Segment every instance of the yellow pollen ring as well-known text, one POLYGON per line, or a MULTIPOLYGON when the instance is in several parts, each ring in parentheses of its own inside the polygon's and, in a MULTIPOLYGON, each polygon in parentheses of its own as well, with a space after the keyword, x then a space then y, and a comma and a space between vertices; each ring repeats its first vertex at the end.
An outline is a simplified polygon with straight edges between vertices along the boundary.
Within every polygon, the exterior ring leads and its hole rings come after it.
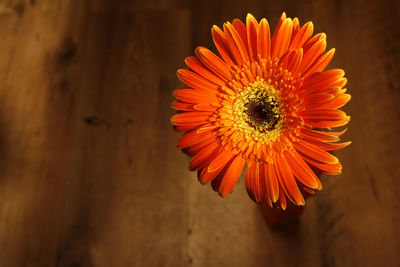
POLYGON ((272 85, 270 80, 266 81, 257 77, 257 81, 247 84, 237 95, 232 107, 234 118, 234 124, 243 134, 246 139, 255 141, 260 143, 267 144, 276 140, 282 134, 284 122, 284 115, 285 113, 279 92, 272 85), (248 113, 248 103, 258 103, 261 99, 263 104, 264 103, 270 104, 273 109, 271 110, 276 118, 276 122, 271 129, 271 127, 267 128, 266 125, 252 124, 253 118, 248 113))

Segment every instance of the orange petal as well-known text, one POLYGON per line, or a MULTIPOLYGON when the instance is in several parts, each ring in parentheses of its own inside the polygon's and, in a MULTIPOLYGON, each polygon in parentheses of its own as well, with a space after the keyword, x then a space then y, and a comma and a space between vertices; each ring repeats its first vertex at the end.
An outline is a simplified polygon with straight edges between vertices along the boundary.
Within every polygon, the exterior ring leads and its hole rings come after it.
POLYGON ((192 123, 194 124, 187 124, 173 125, 173 127, 174 131, 179 132, 183 132, 190 131, 200 126, 202 124, 196 123, 192 123))
POLYGON ((317 91, 321 91, 328 88, 334 87, 336 82, 338 82, 344 75, 345 74, 343 70, 339 69, 332 69, 321 73, 317 73, 304 80, 301 90, 305 94, 311 94, 317 91))
POLYGON ((267 188, 266 182, 268 178, 265 175, 264 167, 263 165, 265 164, 259 164, 259 180, 260 196, 262 201, 267 203, 270 207, 273 207, 271 197, 267 188))
POLYGON ((347 79, 345 78, 340 78, 342 79, 338 79, 334 84, 333 82, 332 87, 337 87, 342 88, 346 85, 347 81, 347 79))
POLYGON ((177 72, 178 78, 184 83, 193 88, 196 88, 208 91, 213 90, 217 90, 218 86, 215 84, 207 80, 201 76, 189 70, 185 69, 179 69, 177 72))
POLYGON ((289 47, 289 50, 293 50, 297 49, 302 48, 306 41, 309 40, 313 33, 313 23, 311 22, 307 22, 309 23, 304 24, 297 33, 293 37, 289 47))
POLYGON ((287 203, 285 195, 283 190, 282 187, 279 187, 279 204, 282 209, 282 210, 286 210, 287 206, 287 203))
POLYGON ((344 112, 340 110, 319 109, 315 109, 313 110, 309 110, 306 115, 306 113, 303 114, 303 118, 306 124, 312 127, 317 128, 327 128, 338 127, 346 125, 350 120, 350 116, 346 116, 344 112))
POLYGON ((298 72, 300 65, 302 61, 303 55, 303 51, 300 47, 300 49, 292 51, 289 56, 287 65, 286 69, 291 72, 293 76, 296 76, 298 72))
POLYGON ((248 43, 247 36, 247 31, 246 26, 242 21, 238 19, 234 19, 232 24, 238 33, 244 45, 248 55, 249 55, 248 43))
POLYGON ((321 105, 321 103, 325 103, 328 102, 334 98, 334 95, 325 93, 319 93, 318 91, 318 93, 307 96, 303 101, 303 104, 307 109, 316 106, 321 105))
POLYGON ((189 147, 182 149, 183 152, 190 156, 194 156, 207 146, 211 144, 211 143, 215 143, 218 141, 216 136, 211 136, 210 138, 206 139, 195 144, 189 147))
POLYGON ((316 72, 321 72, 325 69, 332 59, 335 53, 335 49, 333 48, 326 53, 322 55, 317 59, 314 62, 309 68, 310 69, 306 70, 303 74, 303 77, 306 77, 316 72))
POLYGON ((206 184, 215 179, 215 177, 220 173, 218 172, 213 172, 211 173, 207 171, 207 167, 205 167, 199 171, 198 172, 198 180, 199 180, 201 184, 206 184))
POLYGON ((297 151, 313 159, 322 163, 335 164, 339 162, 337 158, 331 154, 315 146, 305 142, 301 141, 293 143, 293 145, 297 151))
MULTIPOLYGON (((339 140, 338 136, 334 135, 333 132, 325 132, 313 130, 311 130, 303 128, 302 130, 301 128, 301 135, 309 138, 313 138, 324 142, 335 142, 339 140)), ((344 131, 343 132, 344 134, 344 131)))
POLYGON ((350 118, 350 116, 347 116, 347 117, 341 120, 324 121, 318 120, 308 120, 306 124, 312 127, 317 128, 327 128, 340 127, 345 125, 349 122, 350 118))
POLYGON ((253 178, 254 183, 253 186, 253 191, 255 196, 256 202, 257 203, 261 202, 261 191, 260 174, 260 165, 257 161, 254 167, 253 178))
POLYGON ((212 72, 198 59, 195 57, 187 57, 185 60, 186 65, 191 69, 202 77, 208 80, 213 83, 221 86, 225 85, 225 82, 212 72))
POLYGON ((346 113, 340 110, 332 109, 309 109, 311 110, 306 110, 298 113, 306 120, 308 119, 321 120, 325 120, 329 121, 334 120, 341 120, 345 118, 346 117, 346 113))
POLYGON ((232 53, 235 57, 236 61, 240 66, 247 62, 249 60, 248 57, 246 49, 239 34, 231 23, 228 22, 224 24, 224 30, 225 32, 231 48, 232 53))
POLYGON ((311 38, 307 40, 307 41, 303 46, 304 53, 305 53, 317 42, 321 40, 326 40, 326 34, 324 33, 320 33, 318 34, 317 34, 311 38))
MULTIPOLYGON (((347 89, 336 86, 332 86, 334 87, 327 88, 322 91, 323 93, 327 93, 331 94, 335 96, 337 96, 341 95, 345 93, 347 89)), ((339 78, 338 82, 340 80, 339 78)))
POLYGON ((233 159, 233 160, 229 167, 227 169, 222 179, 221 183, 219 187, 219 194, 223 197, 224 197, 231 193, 238 180, 244 166, 245 162, 245 160, 239 155, 233 159))
POLYGON ((183 102, 176 100, 178 101, 174 101, 172 105, 172 108, 176 110, 185 111, 194 111, 194 107, 192 106, 195 106, 191 103, 187 103, 183 102))
POLYGON ((322 189, 322 186, 318 178, 308 165, 305 162, 299 154, 295 151, 288 151, 288 150, 284 152, 286 158, 290 166, 295 177, 303 184, 308 187, 315 189, 322 189))
POLYGON ((228 81, 233 78, 232 77, 231 71, 224 61, 223 61, 217 56, 209 50, 207 48, 201 47, 197 47, 195 52, 197 57, 207 66, 209 67, 209 69, 219 76, 222 80, 227 81, 228 81))
POLYGON ((288 198, 295 204, 300 205, 304 205, 305 203, 304 199, 298 187, 290 167, 285 158, 286 157, 277 157, 274 163, 275 168, 279 182, 288 198))
POLYGON ((248 164, 246 171, 245 179, 245 183, 248 194, 252 200, 258 203, 261 201, 260 192, 260 188, 259 177, 260 175, 259 170, 259 166, 258 162, 254 161, 249 161, 248 164))
POLYGON ((221 151, 210 164, 208 167, 207 171, 211 173, 212 172, 220 171, 232 158, 234 156, 232 152, 232 151, 224 149, 224 150, 221 151))
POLYGON ((255 198, 252 190, 253 186, 252 187, 253 179, 253 165, 255 165, 255 161, 251 160, 249 161, 248 161, 245 174, 245 184, 247 192, 250 198, 254 201, 255 201, 255 198))
POLYGON ((336 175, 340 174, 342 169, 342 166, 339 162, 334 164, 327 164, 316 161, 306 156, 301 157, 307 162, 320 170, 324 173, 332 175, 336 175))
POLYGON ((197 154, 193 157, 189 165, 189 169, 192 171, 198 170, 205 167, 206 166, 218 155, 218 151, 220 150, 220 145, 217 143, 212 143, 204 148, 197 154))
POLYGON ((207 183, 213 180, 225 167, 228 163, 230 161, 231 161, 234 156, 231 151, 225 150, 223 150, 222 152, 215 157, 208 167, 203 169, 200 175, 200 182, 203 184, 207 183))
POLYGON ((258 56, 259 54, 261 58, 269 59, 270 56, 271 42, 270 30, 268 22, 265 18, 263 18, 260 23, 258 30, 257 48, 258 56))
POLYGON ((178 100, 189 103, 198 104, 207 104, 211 103, 218 102, 218 101, 215 95, 211 93, 200 90, 194 89, 178 89, 173 92, 173 94, 178 100))
POLYGON ((293 20, 292 25, 293 29, 292 32, 292 41, 294 37, 298 32, 300 27, 299 22, 299 20, 296 16, 293 20))
POLYGON ((339 137, 344 134, 347 130, 347 128, 342 131, 338 132, 324 132, 328 135, 330 135, 339 137))
POLYGON ((326 151, 332 151, 341 149, 351 144, 351 141, 346 142, 342 143, 332 143, 334 144, 322 142, 318 140, 311 138, 303 137, 302 141, 306 142, 310 143, 310 144, 318 147, 326 151))
POLYGON ((287 13, 283 12, 277 24, 276 28, 274 32, 277 32, 281 27, 284 21, 287 19, 286 14, 287 13))
POLYGON ((211 112, 185 112, 181 113, 178 113, 171 117, 171 124, 175 125, 190 124, 203 124, 208 122, 209 121, 209 117, 214 113, 211 112))
POLYGON ((316 106, 317 108, 324 109, 337 109, 343 106, 348 102, 350 101, 351 97, 351 95, 347 94, 342 94, 329 101, 316 106))
POLYGON ((303 59, 301 65, 299 69, 299 73, 303 73, 302 74, 312 66, 317 58, 322 55, 326 48, 326 40, 319 40, 318 42, 314 43, 312 47, 304 53, 303 59))
POLYGON ((292 20, 290 19, 285 19, 282 23, 282 25, 275 32, 272 38, 271 43, 271 57, 272 59, 276 58, 280 58, 283 54, 287 52, 291 38, 292 30, 293 29, 292 24, 292 20))
POLYGON ((181 140, 178 141, 176 146, 179 148, 184 148, 188 147, 212 137, 212 132, 210 131, 205 131, 200 133, 195 130, 188 132, 179 139, 181 140))
POLYGON ((197 104, 193 106, 194 110, 199 111, 206 111, 215 112, 217 109, 217 107, 211 104, 197 104))
POLYGON ((225 34, 218 26, 214 25, 211 30, 212 37, 215 45, 219 53, 226 63, 227 65, 232 66, 236 65, 234 61, 234 58, 230 51, 228 41, 225 34))
POLYGON ((275 171, 274 166, 271 164, 267 164, 267 163, 262 165, 262 169, 264 173, 264 178, 266 179, 265 184, 270 196, 273 203, 277 202, 278 201, 279 193, 279 187, 277 175, 275 171))
POLYGON ((247 38, 248 42, 249 54, 251 59, 256 60, 258 52, 257 54, 258 27, 258 23, 254 16, 250 14, 248 14, 246 18, 247 30, 247 38))
POLYGON ((307 193, 311 195, 315 195, 316 193, 317 192, 313 189, 311 189, 305 186, 303 186, 302 189, 303 190, 307 193))

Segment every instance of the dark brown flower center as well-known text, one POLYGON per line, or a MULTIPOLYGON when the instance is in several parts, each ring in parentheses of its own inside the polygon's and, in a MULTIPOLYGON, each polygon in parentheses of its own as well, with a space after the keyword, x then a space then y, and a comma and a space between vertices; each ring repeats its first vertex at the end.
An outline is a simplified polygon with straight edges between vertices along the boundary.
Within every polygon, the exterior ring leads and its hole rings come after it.
POLYGON ((256 98, 251 100, 245 104, 245 108, 244 112, 248 115, 247 116, 246 122, 251 126, 261 132, 273 130, 279 121, 280 117, 279 109, 279 105, 277 101, 272 97, 267 98, 256 98))

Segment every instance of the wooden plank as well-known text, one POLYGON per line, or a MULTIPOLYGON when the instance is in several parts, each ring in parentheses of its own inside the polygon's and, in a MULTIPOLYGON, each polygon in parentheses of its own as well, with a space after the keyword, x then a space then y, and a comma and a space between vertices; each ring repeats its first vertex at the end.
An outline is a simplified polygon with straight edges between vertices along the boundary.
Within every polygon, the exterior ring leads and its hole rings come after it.
POLYGON ((400 29, 395 26, 400 4, 389 1, 288 1, 168 1, 164 0, 138 1, 82 1, 18 0, 0 3, 0 181, 0 266, 266 266, 357 266, 400 266, 400 229, 400 208, 397 197, 400 187, 399 145, 400 83, 400 29), (337 51, 331 66, 344 68, 349 81, 347 86, 353 98, 345 110, 353 116, 343 140, 354 140, 350 147, 338 152, 344 167, 342 176, 323 177, 324 190, 308 201, 305 213, 299 222, 272 229, 267 227, 257 206, 248 198, 242 177, 232 195, 223 200, 208 186, 200 186, 195 175, 187 170, 189 159, 174 147, 180 135, 173 132, 170 126, 172 91, 180 86, 175 74, 176 69, 184 67, 184 58, 193 54, 194 47, 201 45, 212 48, 210 26, 238 17, 244 20, 247 12, 252 12, 258 18, 267 17, 272 29, 283 10, 291 17, 298 16, 303 23, 309 20, 315 21, 315 31, 328 34, 328 47, 336 47, 337 51))

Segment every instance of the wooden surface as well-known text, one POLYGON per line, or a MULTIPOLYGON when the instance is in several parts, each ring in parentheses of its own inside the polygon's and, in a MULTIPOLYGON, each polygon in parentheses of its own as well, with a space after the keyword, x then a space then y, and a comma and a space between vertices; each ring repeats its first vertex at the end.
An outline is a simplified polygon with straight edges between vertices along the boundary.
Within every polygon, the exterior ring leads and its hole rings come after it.
POLYGON ((145 1, 69 0, 0 0, 0 266, 248 266, 400 266, 400 65, 400 29, 398 25, 400 10, 398 2, 357 0, 345 1, 314 0, 310 1, 212 1, 149 0, 145 1), (247 196, 242 178, 232 195, 223 200, 208 187, 198 184, 195 174, 188 171, 188 158, 174 147, 180 135, 173 132, 170 126, 172 91, 181 86, 176 77, 176 69, 184 67, 184 58, 192 54, 197 45, 211 47, 210 27, 238 17, 243 20, 249 11, 258 18, 267 17, 273 28, 283 10, 291 17, 299 16, 301 23, 313 20, 316 32, 327 32, 328 48, 337 47, 336 54, 331 66, 345 69, 352 100, 344 109, 353 116, 344 139, 354 141, 351 146, 337 153, 344 166, 342 175, 322 178, 324 190, 310 200, 300 221, 272 230, 267 227, 260 211, 247 196))

